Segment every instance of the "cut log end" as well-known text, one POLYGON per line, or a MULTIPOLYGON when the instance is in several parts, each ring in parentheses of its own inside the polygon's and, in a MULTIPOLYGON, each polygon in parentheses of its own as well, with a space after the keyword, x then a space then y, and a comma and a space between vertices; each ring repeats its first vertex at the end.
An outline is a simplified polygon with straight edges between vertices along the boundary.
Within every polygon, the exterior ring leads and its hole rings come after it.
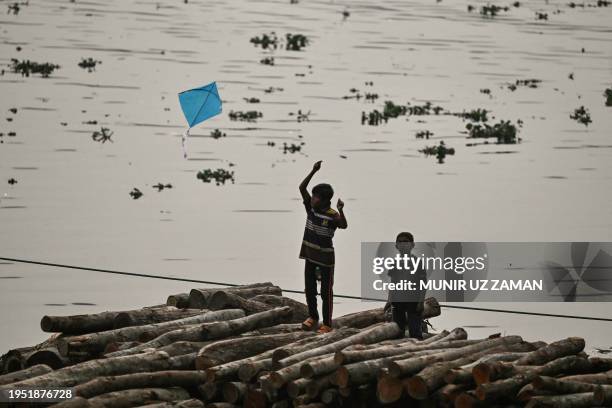
POLYGON ((423 379, 418 376, 414 376, 409 379, 406 384, 406 389, 409 395, 413 398, 419 400, 423 400, 427 398, 429 394, 429 391, 426 383, 423 379))
POLYGON ((472 372, 473 377, 476 384, 479 385, 484 383, 488 383, 490 380, 490 365, 482 363, 477 365, 473 367, 472 372))
POLYGON ((390 376, 386 376, 380 380, 377 385, 377 392, 379 401, 384 404, 395 402, 401 398, 403 391, 403 385, 400 379, 394 378, 390 376))
POLYGON ((348 386, 349 378, 349 372, 347 368, 343 366, 341 366, 336 370, 335 379, 336 382, 339 387, 346 387, 348 386))

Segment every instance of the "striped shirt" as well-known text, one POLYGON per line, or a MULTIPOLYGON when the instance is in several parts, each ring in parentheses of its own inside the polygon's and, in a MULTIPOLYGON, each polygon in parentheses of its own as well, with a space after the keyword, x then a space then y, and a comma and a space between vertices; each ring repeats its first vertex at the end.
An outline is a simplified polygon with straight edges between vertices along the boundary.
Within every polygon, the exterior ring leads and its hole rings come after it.
POLYGON ((337 226, 336 222, 338 215, 337 211, 331 208, 318 212, 311 207, 309 200, 305 200, 304 204, 307 214, 307 219, 299 257, 319 265, 330 267, 334 267, 335 256, 332 239, 337 226))

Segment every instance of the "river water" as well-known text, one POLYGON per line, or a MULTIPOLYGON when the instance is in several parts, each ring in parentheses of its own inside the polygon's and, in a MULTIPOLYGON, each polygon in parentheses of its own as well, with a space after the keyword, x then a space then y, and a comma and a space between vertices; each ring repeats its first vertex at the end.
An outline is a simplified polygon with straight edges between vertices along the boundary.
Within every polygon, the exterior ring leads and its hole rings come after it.
MULTIPOLYGON (((316 159, 324 162, 313 182, 329 182, 345 202, 349 228, 336 234, 336 293, 359 295, 360 242, 393 240, 399 231, 408 230, 420 241, 612 241, 612 108, 605 106, 604 90, 612 86, 612 7, 569 8, 565 1, 527 1, 492 18, 479 15, 480 1, 470 14, 464 1, 300 1, 297 5, 284 1, 97 1, 33 0, 16 15, 0 10, 0 63, 6 71, 0 80, 0 256, 194 279, 243 283, 270 280, 285 288, 301 290, 303 263, 297 259, 305 218, 297 187, 316 159), (452 115, 401 116, 379 126, 361 125, 361 113, 382 109, 385 100, 417 106, 429 101, 450 113, 479 108, 489 109, 490 123, 521 120, 521 144, 467 146, 464 120, 452 115), (186 125, 177 100, 177 92, 216 81, 224 104, 224 113, 194 128, 187 145, 189 159, 183 159, 179 139, 186 125), (286 33, 307 35, 310 43, 300 51, 265 50, 250 43, 250 38, 274 31, 283 40, 286 33), (49 78, 10 73, 11 57, 61 65, 49 78), (196 179, 197 171, 210 168, 234 171, 235 182, 217 186, 196 179), (442 164, 418 151, 441 140, 457 151, 442 164), (255 122, 230 121, 229 111, 258 110, 264 115, 255 122), (588 109, 593 122, 586 127, 569 117, 580 105, 588 109), (91 135, 103 126, 113 132, 112 142, 95 142, 91 135), (82 57, 101 61, 91 73, 77 65, 82 57), (379 95, 377 101, 351 98, 351 89, 379 95), (535 88, 509 85, 528 78, 541 80, 535 88), (434 132, 429 140, 415 138, 417 131, 434 132), (283 152, 283 144, 300 146, 298 153, 283 152), (145 194, 135 201, 128 193, 135 187, 145 194), (172 188, 157 192, 152 185, 171 183, 172 188), (209 136, 215 128, 227 135, 218 139, 209 136), (265 57, 274 57, 274 66, 259 63, 265 57), (536 12, 548 13, 548 20, 536 20, 536 12), (307 120, 297 121, 298 110, 307 114, 307 120), (261 103, 247 103, 244 98, 258 98, 261 103)), ((163 303, 168 294, 189 290, 192 284, 2 262, 0 266, 0 350, 34 343, 46 338, 37 325, 43 314, 88 313, 163 303)), ((572 335, 585 336, 591 349, 612 347, 611 323, 443 309, 443 315, 433 321, 437 329, 466 325, 474 337, 500 332, 549 341, 572 335)), ((612 318, 608 304, 509 304, 477 305, 612 318)), ((336 299, 336 314, 375 306, 370 303, 336 299)))

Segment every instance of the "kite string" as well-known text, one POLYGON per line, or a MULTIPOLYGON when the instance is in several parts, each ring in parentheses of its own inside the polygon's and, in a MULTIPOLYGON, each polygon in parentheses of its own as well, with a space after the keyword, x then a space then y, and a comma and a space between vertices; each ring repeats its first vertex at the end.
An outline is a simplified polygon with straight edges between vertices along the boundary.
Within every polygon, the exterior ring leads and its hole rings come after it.
POLYGON ((187 159, 187 155, 186 144, 187 138, 190 134, 189 133, 190 128, 188 128, 183 132, 182 137, 181 144, 183 155, 184 158, 187 159))

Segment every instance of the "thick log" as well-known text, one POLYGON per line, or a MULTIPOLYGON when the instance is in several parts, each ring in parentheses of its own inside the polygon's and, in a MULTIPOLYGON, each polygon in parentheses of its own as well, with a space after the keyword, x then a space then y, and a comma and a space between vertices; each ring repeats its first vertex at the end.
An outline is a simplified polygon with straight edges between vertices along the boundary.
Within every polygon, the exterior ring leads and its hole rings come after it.
POLYGON ((612 385, 599 385, 594 392, 594 401, 596 405, 605 406, 612 406, 612 385))
POLYGON ((580 352, 584 349, 585 345, 584 339, 577 337, 572 337, 551 343, 522 357, 515 362, 516 365, 541 365, 558 358, 570 355, 574 355, 580 352))
MULTIPOLYGON (((273 326, 260 328, 248 334, 257 335, 275 334, 286 333, 291 333, 295 332, 302 331, 301 323, 285 323, 276 325, 273 326)), ((293 316, 292 318, 289 320, 293 320, 293 316)))
POLYGON ((290 381, 286 384, 287 393, 289 397, 294 399, 298 396, 306 392, 306 386, 311 380, 303 378, 298 378, 298 379, 290 381))
POLYGON ((250 299, 246 299, 232 292, 220 291, 216 291, 208 298, 208 306, 211 310, 234 309, 241 309, 248 315, 272 309, 274 307, 267 304, 250 299))
POLYGON ((267 407, 268 403, 268 399, 265 394, 261 389, 249 389, 246 394, 244 398, 244 408, 263 408, 267 407))
POLYGON ((84 352, 95 356, 102 352, 108 343, 141 340, 145 337, 149 340, 159 336, 164 333, 186 326, 201 323, 222 320, 234 319, 244 315, 244 312, 240 310, 224 310, 220 311, 206 312, 199 315, 189 317, 182 319, 142 326, 128 327, 101 332, 69 337, 59 338, 57 343, 60 353, 65 356, 69 356, 72 353, 84 352))
POLYGON ((113 321, 113 329, 134 326, 145 325, 164 322, 181 319, 188 317, 197 315, 202 313, 202 310, 198 309, 182 309, 174 307, 158 307, 154 308, 145 308, 137 310, 118 312, 113 321))
POLYGON ((52 368, 44 364, 39 364, 17 371, 6 374, 0 376, 0 385, 8 384, 28 379, 42 375, 53 371, 52 368))
POLYGON ((62 335, 57 333, 52 335, 47 339, 40 343, 33 346, 12 349, 0 357, 0 373, 9 373, 21 370, 27 368, 27 358, 38 350, 42 350, 51 347, 55 347, 59 339, 62 335))
POLYGON ((258 286, 247 285, 250 287, 245 286, 220 289, 192 289, 189 294, 189 298, 188 302, 189 308, 204 309, 209 307, 209 302, 211 297, 214 293, 219 291, 230 292, 246 299, 262 294, 282 295, 282 290, 277 286, 272 285, 270 282, 259 284, 254 284, 258 286))
POLYGON ((7 385, 8 388, 31 387, 37 388, 72 387, 101 376, 106 376, 155 371, 189 369, 190 360, 195 358, 195 354, 183 356, 171 357, 165 352, 152 352, 132 356, 120 357, 88 361, 64 368, 26 380, 7 385))
POLYGON ((472 374, 476 384, 478 385, 495 381, 500 379, 507 378, 512 376, 530 371, 534 367, 530 366, 517 366, 501 361, 487 361, 476 364, 472 369, 472 374))
POLYGON ((568 408, 589 408, 600 405, 595 402, 594 392, 587 392, 585 393, 560 395, 556 396, 533 396, 525 406, 530 408, 541 407, 568 408))
MULTIPOLYGON (((272 369, 272 363, 271 357, 275 351, 286 346, 279 346, 274 349, 249 357, 206 369, 208 381, 217 381, 231 379, 237 376, 244 382, 248 382, 263 369, 272 369), (259 362, 266 362, 258 368, 252 366, 253 363, 259 364, 259 362)), ((316 335, 312 332, 302 332, 304 337, 288 345, 289 346, 297 347, 312 343, 316 339, 316 335)))
POLYGON ((339 366, 334 360, 334 356, 333 354, 328 357, 306 362, 300 366, 300 373, 301 377, 308 379, 330 373, 335 371, 339 366))
POLYGON ((498 380, 493 382, 480 384, 476 389, 476 396, 482 401, 491 402, 508 395, 516 395, 521 388, 535 379, 537 375, 553 376, 565 372, 584 372, 590 370, 592 366, 587 359, 575 356, 565 356, 549 362, 542 366, 534 366, 523 374, 515 375, 509 378, 498 380))
POLYGON ((207 408, 238 408, 241 406, 226 402, 213 402, 206 405, 207 408))
POLYGON ((464 347, 470 345, 481 343, 484 340, 452 340, 423 345, 409 343, 405 345, 376 347, 363 350, 349 349, 338 351, 335 356, 336 360, 339 364, 348 364, 361 361, 386 357, 427 350, 440 350, 464 347))
POLYGON ((219 365, 253 356, 280 346, 292 343, 309 336, 306 332, 297 332, 293 333, 288 333, 258 336, 250 336, 233 339, 214 342, 200 349, 196 358, 196 368, 202 370, 219 365))
POLYGON ((198 391, 201 398, 205 401, 212 401, 219 400, 223 398, 222 393, 222 388, 219 383, 213 382, 207 382, 197 387, 198 391))
POLYGON ((333 354, 331 354, 316 355, 312 357, 304 359, 293 364, 284 367, 278 370, 271 372, 268 377, 270 382, 275 389, 279 389, 289 381, 299 378, 301 375, 301 369, 303 365, 323 359, 327 359, 329 364, 335 364, 333 361, 333 354))
POLYGON ((454 408, 473 408, 488 407, 489 405, 484 402, 479 400, 476 396, 473 390, 460 393, 455 399, 454 404, 454 408))
POLYGON ((158 309, 164 309, 166 305, 158 305, 136 310, 120 311, 109 311, 93 314, 87 314, 63 316, 51 316, 45 315, 41 320, 40 325, 42 330, 46 332, 54 332, 72 335, 90 333, 109 330, 113 329, 116 316, 121 313, 127 313, 127 314, 158 309))
POLYGON ((212 340, 225 338, 230 336, 237 335, 260 328, 277 325, 286 321, 292 314, 290 307, 281 307, 250 315, 237 319, 210 323, 202 325, 202 340, 212 340))
POLYGON ((485 349, 489 349, 500 346, 513 344, 523 341, 519 336, 508 336, 506 337, 484 340, 479 343, 445 351, 436 354, 413 357, 403 360, 398 360, 388 363, 389 375, 397 378, 416 373, 430 364, 445 361, 455 360, 464 356, 479 352, 485 349))
POLYGON ((396 358, 401 359, 414 355, 412 353, 396 355, 374 359, 370 359, 341 366, 336 370, 335 377, 335 381, 338 386, 345 388, 364 384, 375 381, 381 368, 387 365, 391 361, 396 358))
MULTIPOLYGON (((544 390, 551 391, 556 394, 571 394, 588 392, 592 392, 597 388, 597 384, 587 383, 554 378, 546 376, 536 376, 531 384, 532 388, 536 390, 544 390)), ((521 401, 526 401, 527 399, 521 398, 521 392, 518 396, 521 401)))
MULTIPOLYGON (((104 408, 126 408, 145 405, 153 401, 168 401, 185 400, 190 398, 189 392, 181 388, 142 388, 140 389, 129 389, 107 393, 92 398, 87 400, 87 407, 104 408)), ((61 408, 63 403, 59 403, 54 407, 61 408)))
POLYGON ((247 385, 241 382, 228 382, 223 384, 222 388, 222 392, 224 400, 229 403, 236 404, 242 401, 246 393, 247 389, 247 385))
POLYGON ((279 296, 271 295, 263 294, 265 295, 258 295, 250 299, 259 302, 266 304, 270 306, 277 307, 289 306, 293 311, 293 320, 294 320, 300 323, 308 317, 308 309, 307 305, 294 299, 283 296, 279 296))
POLYGON ((168 402, 163 402, 143 405, 137 408, 204 408, 204 403, 198 399, 192 398, 192 399, 176 401, 168 402))
POLYGON ((307 384, 305 386, 305 393, 309 398, 313 399, 317 397, 322 391, 332 386, 332 382, 336 374, 332 374, 324 375, 324 376, 308 380, 307 384))
POLYGON ((279 363, 283 366, 291 365, 311 357, 335 352, 341 350, 350 345, 357 344, 369 344, 379 342, 391 338, 397 337, 400 333, 399 327, 394 323, 383 323, 364 330, 354 335, 342 339, 338 341, 298 353, 280 360, 279 363))
POLYGON ((306 344, 291 344, 284 347, 281 347, 275 350, 272 355, 272 359, 275 366, 278 365, 279 361, 293 355, 318 347, 329 344, 359 333, 359 330, 354 328, 341 328, 325 334, 319 335, 314 339, 306 344))
POLYGON ((484 348, 482 351, 474 352, 455 360, 440 362, 427 367, 412 377, 407 379, 404 383, 405 389, 412 398, 419 400, 423 400, 429 397, 431 393, 445 384, 444 377, 451 369, 460 367, 471 363, 478 360, 482 357, 495 351, 499 351, 512 346, 512 343, 507 343, 490 349, 484 348))
MULTIPOLYGON (((378 308, 359 312, 351 313, 334 319, 333 324, 335 328, 345 327, 364 328, 377 323, 381 323, 387 320, 383 308, 378 308)), ((424 304, 423 318, 426 319, 435 317, 441 315, 441 310, 439 304, 435 298, 432 297, 425 299, 424 304)))
POLYGON ((567 381, 585 382, 589 383, 600 384, 612 384, 612 370, 604 373, 586 374, 566 376, 561 377, 560 380, 567 381))
POLYGON ((323 405, 326 407, 335 403, 340 399, 340 396, 337 390, 333 388, 329 388, 321 393, 321 402, 327 405, 323 405))
POLYGON ((461 384, 447 384, 442 387, 435 392, 432 399, 439 401, 442 403, 450 404, 454 403, 457 397, 462 393, 470 389, 472 385, 468 383, 461 384))
POLYGON ((56 347, 50 347, 35 351, 28 355, 25 363, 26 367, 29 367, 41 364, 47 365, 48 366, 55 370, 62 368, 71 364, 70 359, 61 355, 56 347))
POLYGON ((170 370, 166 371, 148 372, 111 376, 104 376, 95 378, 87 382, 80 384, 75 387, 75 394, 88 399, 106 393, 128 389, 139 388, 165 388, 176 387, 189 388, 194 387, 204 382, 206 378, 205 373, 200 371, 180 370, 170 370))
POLYGON ((448 384, 474 384, 474 379, 471 371, 467 369, 463 368, 454 368, 449 371, 444 377, 445 382, 448 384))
POLYGON ((106 345, 103 354, 106 355, 113 353, 117 351, 121 351, 129 349, 137 346, 143 343, 136 341, 128 341, 126 342, 111 342, 106 345))
POLYGON ((176 294, 168 296, 166 303, 167 306, 170 306, 182 309, 187 308, 189 308, 189 294, 187 293, 179 293, 181 294, 176 294))

